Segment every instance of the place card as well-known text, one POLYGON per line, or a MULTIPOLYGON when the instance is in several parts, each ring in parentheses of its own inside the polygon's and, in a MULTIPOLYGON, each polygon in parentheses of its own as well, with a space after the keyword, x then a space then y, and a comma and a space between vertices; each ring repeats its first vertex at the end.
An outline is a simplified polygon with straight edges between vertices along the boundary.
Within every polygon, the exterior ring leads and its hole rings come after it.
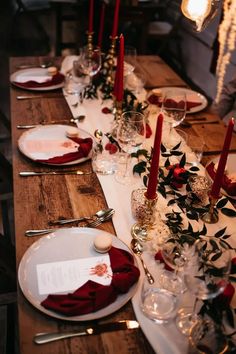
POLYGON ((54 293, 59 293, 71 291, 74 291, 80 287, 89 280, 96 282, 103 285, 110 285, 112 278, 112 271, 110 263, 110 258, 108 254, 100 256, 80 259, 39 264, 36 267, 38 286, 39 294, 42 295, 54 293))

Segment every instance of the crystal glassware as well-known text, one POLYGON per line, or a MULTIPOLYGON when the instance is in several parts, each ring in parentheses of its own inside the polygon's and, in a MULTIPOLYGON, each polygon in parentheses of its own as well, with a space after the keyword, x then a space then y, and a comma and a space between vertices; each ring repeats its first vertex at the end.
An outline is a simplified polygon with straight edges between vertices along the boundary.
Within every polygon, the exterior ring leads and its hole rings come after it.
POLYGON ((189 271, 185 271, 184 277, 185 283, 188 289, 195 297, 193 312, 187 314, 182 308, 176 319, 177 328, 184 334, 189 336, 192 326, 199 322, 201 320, 196 311, 197 300, 205 300, 214 298, 223 292, 227 284, 230 271, 231 257, 231 250, 228 248, 226 243, 222 247, 222 239, 211 236, 200 236, 196 243, 195 242, 196 253, 188 263, 189 267, 189 271))
POLYGON ((189 177, 188 182, 189 186, 191 190, 189 191, 188 196, 189 203, 201 206, 205 206, 210 203, 209 202, 209 195, 212 184, 212 183, 207 177, 199 175, 194 175, 189 177))
POLYGON ((101 54, 100 48, 96 47, 94 48, 90 48, 86 46, 80 49, 80 55, 78 60, 80 65, 80 69, 84 74, 89 76, 90 80, 89 86, 90 84, 91 86, 93 76, 94 76, 100 71, 102 63, 101 54))
POLYGON ((170 123, 172 128, 177 126, 185 119, 186 113, 186 95, 184 92, 172 90, 167 90, 164 96, 162 103, 161 110, 164 115, 164 121, 165 121, 170 123))
POLYGON ((131 196, 131 207, 133 218, 138 221, 132 226, 131 233, 133 237, 141 241, 146 241, 152 238, 151 234, 155 224, 156 218, 156 208, 157 198, 150 200, 146 198, 146 188, 138 188, 140 189, 133 190, 131 196))
POLYGON ((130 163, 131 153, 136 152, 140 147, 145 140, 146 134, 146 124, 144 115, 142 113, 135 111, 125 111, 121 116, 118 122, 116 136, 117 141, 123 152, 125 156, 125 159, 123 159, 124 163, 120 164, 115 176, 116 181, 123 184, 130 185, 134 182, 130 172, 130 163), (122 170, 121 166, 122 164, 124 168, 122 170))

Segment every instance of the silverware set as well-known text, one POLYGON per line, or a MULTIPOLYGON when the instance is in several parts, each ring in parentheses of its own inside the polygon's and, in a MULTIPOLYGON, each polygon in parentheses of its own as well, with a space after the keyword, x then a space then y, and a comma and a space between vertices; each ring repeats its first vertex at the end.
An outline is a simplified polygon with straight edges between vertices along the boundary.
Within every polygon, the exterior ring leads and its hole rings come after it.
MULTIPOLYGON (((96 227, 112 218, 113 215, 115 211, 114 209, 106 209, 108 210, 103 210, 99 213, 103 215, 94 219, 94 217, 100 212, 98 212, 90 217, 86 217, 75 219, 73 219, 63 220, 63 224, 75 222, 79 223, 83 221, 87 221, 85 227, 87 227, 91 228, 96 227), (90 222, 89 219, 93 219, 90 222)), ((51 229, 32 230, 28 230, 25 232, 25 236, 30 237, 44 235, 51 233, 59 229, 55 228, 49 228, 51 229)), ((54 224, 62 225, 59 219, 58 221, 54 221, 54 224)))
POLYGON ((66 123, 67 124, 72 123, 81 122, 85 119, 85 115, 80 115, 78 116, 70 119, 66 119, 60 120, 47 122, 45 121, 41 121, 37 124, 21 125, 17 125, 17 129, 29 129, 37 127, 39 125, 43 125, 58 124, 62 124, 66 123))

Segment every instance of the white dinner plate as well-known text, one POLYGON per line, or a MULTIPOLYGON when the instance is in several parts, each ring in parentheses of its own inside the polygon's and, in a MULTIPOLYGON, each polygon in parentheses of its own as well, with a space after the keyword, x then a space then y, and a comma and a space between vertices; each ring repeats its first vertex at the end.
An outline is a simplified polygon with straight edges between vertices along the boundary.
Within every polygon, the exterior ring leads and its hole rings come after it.
MULTIPOLYGON (((27 157, 34 161, 41 160, 46 160, 57 156, 61 156, 68 153, 77 151, 79 145, 75 143, 70 139, 66 136, 66 130, 72 126, 64 125, 53 125, 40 125, 34 128, 28 130, 23 133, 20 137, 18 141, 18 146, 20 151, 27 157)), ((85 157, 72 161, 64 163, 57 164, 53 163, 52 165, 59 166, 71 165, 80 163, 85 161, 91 158, 92 148, 87 157, 85 157)), ((79 138, 93 138, 89 133, 79 128, 79 138)), ((39 162, 46 164, 51 164, 46 162, 39 162)))
POLYGON ((10 78, 10 82, 14 85, 18 87, 22 88, 26 90, 41 91, 56 90, 54 89, 62 88, 64 85, 64 80, 61 82, 55 85, 50 84, 50 82, 47 86, 37 87, 39 86, 31 87, 26 87, 21 85, 20 83, 23 82, 33 80, 31 79, 39 80, 39 82, 45 81, 44 77, 46 80, 47 76, 50 81, 51 77, 48 73, 48 70, 45 68, 27 68, 29 69, 24 69, 16 71, 15 73, 11 74, 10 78))
MULTIPOLYGON (((227 171, 229 176, 233 174, 235 177, 236 175, 236 154, 229 154, 228 156, 226 168, 227 171)), ((223 194, 231 198, 236 200, 236 196, 232 196, 227 193, 224 189, 221 189, 222 194, 223 194)), ((207 164, 209 165, 212 161, 215 164, 217 164, 219 160, 219 157, 216 157, 207 164)), ((207 172, 207 169, 206 172, 209 178, 211 178, 207 172)))
POLYGON ((186 88, 174 87, 161 87, 159 88, 153 89, 149 94, 150 96, 153 92, 155 95, 155 91, 162 94, 164 97, 164 95, 166 92, 167 91, 172 90, 176 91, 177 94, 181 93, 185 93, 187 101, 199 102, 200 104, 197 106, 192 108, 188 111, 185 113, 190 114, 195 113, 201 111, 207 107, 208 103, 208 102, 205 96, 204 96, 200 93, 196 91, 191 90, 186 88))
MULTIPOLYGON (((95 312, 84 315, 76 316, 66 316, 47 309, 40 305, 41 303, 48 295, 40 295, 38 289, 36 267, 38 264, 42 264, 50 262, 58 262, 98 256, 98 254, 93 247, 94 238, 100 234, 106 234, 112 236, 112 244, 114 247, 122 249, 132 253, 128 246, 116 237, 106 232, 102 230, 89 228, 75 228, 60 229, 48 235, 42 237, 30 246, 22 257, 18 270, 18 279, 20 287, 24 295, 31 304, 43 313, 56 318, 72 321, 79 321, 92 320, 107 316, 116 311, 126 304, 136 292, 138 282, 131 287, 127 293, 118 295, 117 299, 112 303, 106 307, 95 312)), ((137 266, 136 260, 135 265, 137 266)))

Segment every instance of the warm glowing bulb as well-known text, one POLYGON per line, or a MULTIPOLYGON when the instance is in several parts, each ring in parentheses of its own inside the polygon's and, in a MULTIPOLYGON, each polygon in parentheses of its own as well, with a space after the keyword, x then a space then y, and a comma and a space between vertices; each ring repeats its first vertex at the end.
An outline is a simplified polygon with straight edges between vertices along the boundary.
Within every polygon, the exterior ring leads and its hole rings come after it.
POLYGON ((197 26, 197 30, 201 30, 201 28, 205 18, 208 16, 211 10, 211 0, 183 0, 181 5, 181 9, 182 11, 185 16, 193 21, 195 21, 197 26))

